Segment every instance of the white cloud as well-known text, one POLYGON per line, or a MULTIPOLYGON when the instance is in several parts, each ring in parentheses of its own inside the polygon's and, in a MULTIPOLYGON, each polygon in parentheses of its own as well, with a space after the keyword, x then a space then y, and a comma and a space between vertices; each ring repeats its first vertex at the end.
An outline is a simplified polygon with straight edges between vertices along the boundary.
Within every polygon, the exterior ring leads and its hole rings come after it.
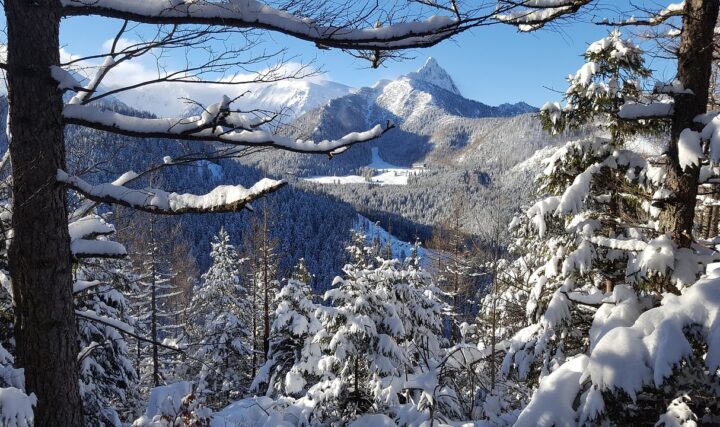
MULTIPOLYGON (((137 109, 168 117, 180 115, 193 106, 184 101, 188 98, 205 106, 219 101, 225 95, 234 98, 249 92, 235 103, 238 108, 280 110, 287 106, 303 110, 294 112, 299 113, 318 106, 318 102, 346 94, 351 89, 342 85, 329 82, 326 74, 318 74, 301 80, 287 80, 264 84, 252 83, 233 85, 209 83, 205 84, 168 82, 159 82, 116 94, 117 99, 137 109), (314 99, 308 100, 308 93, 312 90, 322 92, 314 99)), ((120 63, 105 76, 102 85, 103 91, 118 89, 158 78, 158 65, 152 54, 120 63)), ((74 62, 70 68, 78 75, 78 80, 85 82, 92 77, 103 63, 102 59, 74 62)), ((275 75, 292 75, 300 71, 315 72, 315 68, 302 68, 302 64, 295 62, 286 62, 275 71, 275 75)), ((250 82, 257 77, 257 73, 246 73, 233 76, 218 77, 218 81, 234 81, 250 82)), ((65 63, 82 58, 62 47, 60 51, 61 62, 65 63)), ((122 38, 117 44, 121 49, 137 42, 122 38)), ((109 52, 113 39, 103 42, 101 52, 109 52)), ((5 85, 0 82, 0 96, 7 93, 5 85)), ((0 58, 4 56, 5 46, 0 44, 0 58)), ((268 72, 266 68, 258 72, 268 72)))
MULTIPOLYGON (((121 51, 126 48, 140 42, 139 40, 136 40, 124 38, 121 37, 116 44, 116 51, 121 51)), ((102 46, 102 52, 110 52, 115 39, 109 39, 104 42, 102 46)))
MULTIPOLYGON (((280 108, 286 103, 291 103, 298 100, 283 99, 277 92, 292 92, 286 89, 305 86, 309 82, 320 84, 327 82, 327 76, 323 74, 312 76, 301 81, 292 80, 266 84, 251 83, 234 85, 208 83, 204 84, 172 82, 160 82, 119 93, 115 96, 121 101, 138 109, 148 111, 161 116, 176 116, 181 114, 190 106, 182 99, 188 99, 206 105, 216 102, 224 95, 235 98, 250 90, 252 92, 243 99, 248 100, 253 98, 252 93, 263 92, 274 97, 274 105, 260 105, 256 108, 280 108)), ((145 56, 122 62, 111 70, 103 80, 102 87, 106 90, 112 90, 156 79, 167 71, 160 67, 152 55, 145 56)), ((98 60, 76 64, 75 71, 89 79, 103 62, 98 60)), ((292 75, 302 70, 303 65, 296 62, 289 62, 274 70, 274 75, 292 75)), ((257 77, 258 73, 247 73, 231 76, 217 77, 218 81, 252 82, 257 77)), ((122 39, 117 43, 121 48, 136 43, 132 40, 122 39)), ((64 50, 61 53, 64 61, 77 57, 64 50)), ((113 40, 108 40, 103 43, 103 51, 109 51, 113 40)), ((315 68, 304 68, 305 73, 314 72, 315 68)), ((269 69, 257 70, 261 74, 269 69)), ((161 66, 170 61, 165 59, 161 66)))

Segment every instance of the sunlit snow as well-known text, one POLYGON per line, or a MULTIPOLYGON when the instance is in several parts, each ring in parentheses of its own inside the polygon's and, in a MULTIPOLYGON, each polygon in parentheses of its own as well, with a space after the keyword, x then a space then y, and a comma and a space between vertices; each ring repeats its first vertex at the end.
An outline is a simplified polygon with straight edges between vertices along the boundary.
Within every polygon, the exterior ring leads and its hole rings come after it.
POLYGON ((421 173, 423 169, 417 168, 405 168, 393 165, 383 160, 380 155, 378 147, 373 147, 371 163, 366 167, 373 172, 373 175, 366 177, 358 175, 330 176, 322 176, 303 178, 304 181, 320 184, 366 184, 389 185, 407 185, 409 177, 421 173))

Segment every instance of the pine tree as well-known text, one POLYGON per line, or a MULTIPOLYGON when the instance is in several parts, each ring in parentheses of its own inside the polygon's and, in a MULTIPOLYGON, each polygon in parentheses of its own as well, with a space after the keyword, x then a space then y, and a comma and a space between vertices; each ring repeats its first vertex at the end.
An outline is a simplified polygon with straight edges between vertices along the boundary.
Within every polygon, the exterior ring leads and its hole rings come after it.
POLYGON ((327 292, 324 298, 331 306, 318 309, 323 327, 314 339, 322 344, 323 356, 318 363, 328 369, 319 382, 308 390, 308 396, 318 402, 317 410, 322 418, 348 420, 369 410, 387 410, 399 404, 398 395, 391 391, 392 378, 407 378, 408 374, 419 372, 439 356, 444 306, 438 296, 439 291, 431 285, 429 275, 420 269, 415 258, 409 258, 405 264, 395 259, 369 258, 370 248, 364 246, 365 237, 355 233, 354 242, 348 249, 355 263, 344 266, 344 278, 335 278, 335 288, 327 292))
POLYGON ((212 245, 211 257, 212 265, 194 291, 188 310, 188 333, 194 366, 191 374, 199 376, 199 394, 208 397, 209 403, 219 406, 233 398, 243 394, 250 381, 248 367, 252 350, 248 325, 248 317, 252 312, 247 296, 247 291, 240 279, 239 268, 240 260, 225 229, 221 228, 212 245))
MULTIPOLYGON (((531 346, 538 346, 544 351, 535 353, 534 361, 540 363, 541 369, 530 371, 516 362, 520 378, 545 376, 571 355, 584 352, 589 344, 587 338, 592 320, 594 302, 576 296, 580 294, 594 294, 596 299, 625 281, 625 272, 632 253, 628 252, 638 240, 649 240, 655 235, 639 228, 652 217, 643 208, 643 200, 648 200, 644 207, 648 208, 653 186, 651 166, 639 154, 623 148, 626 140, 633 135, 657 129, 658 124, 650 121, 633 126, 633 122, 621 120, 618 113, 623 104, 639 100, 641 79, 650 73, 644 65, 641 50, 615 31, 607 37, 590 45, 585 54, 586 62, 575 75, 569 77, 569 88, 566 92, 567 105, 561 108, 558 104, 546 104, 540 115, 545 127, 556 132, 589 124, 598 124, 600 136, 592 136, 565 144, 547 162, 547 167, 539 179, 539 193, 544 197, 512 223, 517 240, 510 250, 522 253, 523 268, 530 274, 526 317, 531 324, 540 326, 531 346)), ((533 357, 523 358, 523 362, 533 361, 533 357)))
MULTIPOLYGON (((269 395, 274 394, 294 396, 304 394, 307 385, 315 383, 322 373, 317 363, 321 356, 320 344, 312 339, 322 327, 316 315, 317 306, 313 301, 313 292, 306 283, 293 278, 281 289, 276 301, 276 308, 270 334, 270 351, 267 359, 255 379, 252 388, 259 392, 265 392, 269 395)), ((297 270, 298 274, 305 271, 301 262, 297 270)))
POLYGON ((78 314, 78 328, 80 343, 80 352, 78 359, 80 363, 81 395, 83 401, 86 426, 121 427, 123 421, 131 420, 140 398, 138 387, 138 376, 125 333, 133 330, 137 320, 132 315, 129 303, 123 292, 128 292, 132 278, 128 262, 116 260, 88 259, 79 264, 76 270, 75 299, 76 310, 78 314))
POLYGON ((312 289, 312 282, 315 277, 308 269, 306 262, 304 258, 300 258, 294 268, 292 275, 292 279, 303 283, 311 289, 312 289))
MULTIPOLYGON (((650 74, 644 65, 641 50, 616 32, 588 47, 585 65, 570 79, 566 107, 548 103, 540 113, 545 125, 555 131, 582 126, 598 126, 595 135, 567 143, 547 160, 547 166, 539 179, 541 199, 511 223, 517 240, 510 249, 519 255, 517 279, 526 280, 528 325, 508 341, 509 350, 503 363, 502 375, 522 381, 528 397, 537 383, 538 388, 518 420, 518 425, 533 425, 550 401, 569 406, 573 419, 583 426, 609 422, 625 426, 656 418, 665 410, 667 402, 678 397, 672 388, 659 387, 663 382, 684 383, 683 390, 692 390, 696 409, 715 411, 705 394, 715 381, 704 375, 698 360, 698 349, 690 350, 672 363, 682 362, 672 376, 645 354, 662 350, 647 350, 641 345, 625 351, 619 343, 633 333, 633 343, 645 343, 639 338, 659 327, 675 328, 671 312, 678 303, 692 305, 692 296, 678 300, 671 294, 706 292, 706 284, 695 284, 708 259, 702 252, 683 247, 661 231, 662 200, 668 197, 664 157, 633 150, 635 137, 649 138, 666 129, 662 122, 651 118, 634 119, 633 109, 639 105, 668 102, 667 92, 683 91, 675 86, 657 85, 654 94, 641 91, 641 79, 650 74), (592 380, 576 384, 556 383, 570 374, 592 380), (627 379, 639 375, 647 363, 655 381, 627 379), (619 409, 642 390, 644 397, 630 410, 619 409), (560 398, 554 390, 561 390, 572 398, 560 398), (662 301, 670 306, 655 308, 662 301)), ((547 423, 566 424, 569 414, 554 410, 547 423)), ((678 330, 672 340, 686 342, 683 331, 678 330)))

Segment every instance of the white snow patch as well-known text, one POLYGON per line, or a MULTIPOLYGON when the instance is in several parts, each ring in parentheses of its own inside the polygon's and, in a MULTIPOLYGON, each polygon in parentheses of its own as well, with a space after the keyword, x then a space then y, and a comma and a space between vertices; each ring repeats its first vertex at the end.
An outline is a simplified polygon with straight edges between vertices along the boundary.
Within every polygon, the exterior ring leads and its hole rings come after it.
POLYGON ((370 164, 367 167, 375 173, 371 176, 365 177, 357 175, 333 176, 321 176, 302 178, 303 181, 319 184, 334 184, 338 185, 353 184, 393 185, 407 185, 409 177, 420 174, 423 170, 415 168, 405 168, 393 165, 383 160, 380 155, 378 147, 372 147, 371 151, 372 155, 370 164))

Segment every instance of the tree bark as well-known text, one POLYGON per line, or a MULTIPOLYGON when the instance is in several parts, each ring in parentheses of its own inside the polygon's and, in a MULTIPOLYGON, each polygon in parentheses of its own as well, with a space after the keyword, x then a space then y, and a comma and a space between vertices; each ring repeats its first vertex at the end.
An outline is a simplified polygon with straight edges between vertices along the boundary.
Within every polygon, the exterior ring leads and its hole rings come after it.
POLYGON ((79 392, 78 344, 72 293, 72 274, 65 192, 56 180, 57 169, 65 167, 64 127, 62 116, 62 95, 51 75, 51 66, 59 64, 59 30, 61 7, 59 0, 5 0, 5 6, 8 28, 8 72, 11 140, 9 149, 13 168, 13 225, 14 237, 10 246, 9 261, 15 303, 15 334, 17 342, 17 365, 25 369, 26 389, 39 397, 35 414, 35 426, 83 426, 82 405, 79 392))
POLYGON ((660 226, 663 231, 671 234, 674 242, 681 247, 689 247, 692 240, 692 236, 698 184, 699 167, 693 167, 683 171, 679 165, 678 154, 678 141, 680 133, 687 128, 697 127, 693 120, 697 115, 706 112, 709 94, 710 80, 712 70, 713 34, 718 14, 718 0, 686 0, 683 21, 681 43, 678 52, 678 70, 677 77, 686 89, 691 89, 694 95, 680 95, 675 98, 675 114, 672 121, 671 142, 668 153, 669 161, 666 184, 673 193, 672 199, 665 207, 660 217, 660 226))

